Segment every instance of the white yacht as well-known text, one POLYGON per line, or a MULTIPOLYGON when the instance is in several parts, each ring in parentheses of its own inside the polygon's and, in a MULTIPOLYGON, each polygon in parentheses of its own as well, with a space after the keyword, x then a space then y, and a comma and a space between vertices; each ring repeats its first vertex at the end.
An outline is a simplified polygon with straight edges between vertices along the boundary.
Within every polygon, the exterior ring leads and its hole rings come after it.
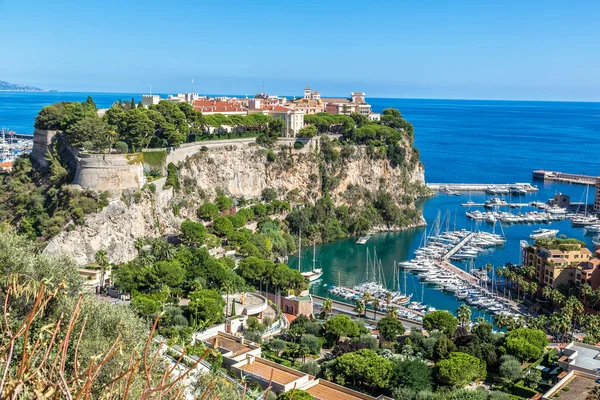
POLYGON ((532 239, 536 240, 544 238, 551 238, 555 237, 559 230, 553 229, 536 229, 538 230, 534 230, 530 235, 529 238, 532 239))

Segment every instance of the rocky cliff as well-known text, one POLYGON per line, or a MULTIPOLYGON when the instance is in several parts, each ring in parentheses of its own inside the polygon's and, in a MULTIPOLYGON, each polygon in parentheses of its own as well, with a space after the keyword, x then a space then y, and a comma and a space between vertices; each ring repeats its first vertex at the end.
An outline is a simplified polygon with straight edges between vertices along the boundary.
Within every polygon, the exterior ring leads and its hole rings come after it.
POLYGON ((155 194, 150 190, 143 190, 140 194, 124 193, 120 199, 115 199, 99 213, 87 217, 85 224, 67 229, 52 239, 45 250, 49 253, 68 252, 81 264, 93 261, 94 255, 99 249, 105 249, 113 263, 128 261, 136 256, 135 239, 139 237, 157 237, 176 233, 183 219, 195 217, 195 210, 207 198, 213 198, 219 189, 233 197, 258 198, 265 188, 275 188, 281 197, 296 203, 316 201, 322 194, 323 178, 327 174, 331 196, 338 205, 354 201, 346 193, 358 187, 372 192, 384 187, 399 204, 406 204, 408 200, 423 194, 424 182, 424 172, 416 152, 407 152, 405 165, 393 168, 386 158, 372 157, 365 148, 352 146, 352 151, 343 151, 336 162, 325 162, 314 142, 300 151, 288 147, 275 151, 275 161, 272 154, 267 160, 267 150, 254 145, 240 144, 200 151, 179 164, 179 177, 182 188, 180 192, 174 194, 172 189, 162 190, 160 181, 155 194))

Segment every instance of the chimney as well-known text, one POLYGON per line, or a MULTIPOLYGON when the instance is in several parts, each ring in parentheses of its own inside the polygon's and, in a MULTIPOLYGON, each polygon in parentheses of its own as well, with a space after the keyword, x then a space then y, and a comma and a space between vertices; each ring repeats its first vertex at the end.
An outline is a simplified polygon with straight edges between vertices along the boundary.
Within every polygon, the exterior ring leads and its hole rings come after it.
POLYGON ((212 347, 213 349, 217 349, 218 347, 218 337, 219 339, 218 333, 216 337, 215 335, 215 339, 214 339, 212 347))
POLYGON ((255 356, 253 355, 248 354, 247 357, 247 361, 248 365, 251 365, 255 360, 255 356))

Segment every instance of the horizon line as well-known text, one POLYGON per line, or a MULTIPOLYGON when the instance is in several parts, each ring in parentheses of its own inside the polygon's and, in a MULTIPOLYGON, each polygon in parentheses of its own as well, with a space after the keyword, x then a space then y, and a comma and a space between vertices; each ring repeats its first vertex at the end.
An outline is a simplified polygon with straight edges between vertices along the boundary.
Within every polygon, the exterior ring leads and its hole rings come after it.
MULTIPOLYGON (((381 96, 365 96, 366 98, 377 99, 390 99, 413 100, 437 100, 460 101, 495 101, 518 102, 534 102, 589 103, 600 103, 600 99, 596 100, 568 100, 546 99, 516 99, 468 98, 442 97, 403 97, 381 96)), ((37 94, 60 93, 93 94, 112 94, 135 95, 142 95, 150 93, 138 92, 99 91, 66 91, 51 89, 40 91, 8 91, 6 90, 0 91, 0 94, 4 93, 19 94, 37 94)), ((245 97, 252 97, 255 95, 241 94, 211 93, 197 94, 201 96, 216 96, 245 97)), ((156 95, 167 95, 177 93, 191 93, 178 91, 172 92, 165 92, 159 91, 156 95)), ((349 97, 344 95, 323 96, 322 98, 345 97, 349 97)), ((293 97, 300 98, 303 96, 287 95, 277 95, 280 97, 293 97)))

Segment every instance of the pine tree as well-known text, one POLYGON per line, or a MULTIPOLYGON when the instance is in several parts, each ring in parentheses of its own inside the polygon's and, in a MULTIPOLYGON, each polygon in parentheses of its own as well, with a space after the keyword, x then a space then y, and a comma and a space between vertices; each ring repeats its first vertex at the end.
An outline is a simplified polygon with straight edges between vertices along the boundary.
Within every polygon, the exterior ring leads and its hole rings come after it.
POLYGON ((135 99, 133 97, 131 100, 130 106, 131 104, 131 109, 135 109, 136 107, 135 99))

